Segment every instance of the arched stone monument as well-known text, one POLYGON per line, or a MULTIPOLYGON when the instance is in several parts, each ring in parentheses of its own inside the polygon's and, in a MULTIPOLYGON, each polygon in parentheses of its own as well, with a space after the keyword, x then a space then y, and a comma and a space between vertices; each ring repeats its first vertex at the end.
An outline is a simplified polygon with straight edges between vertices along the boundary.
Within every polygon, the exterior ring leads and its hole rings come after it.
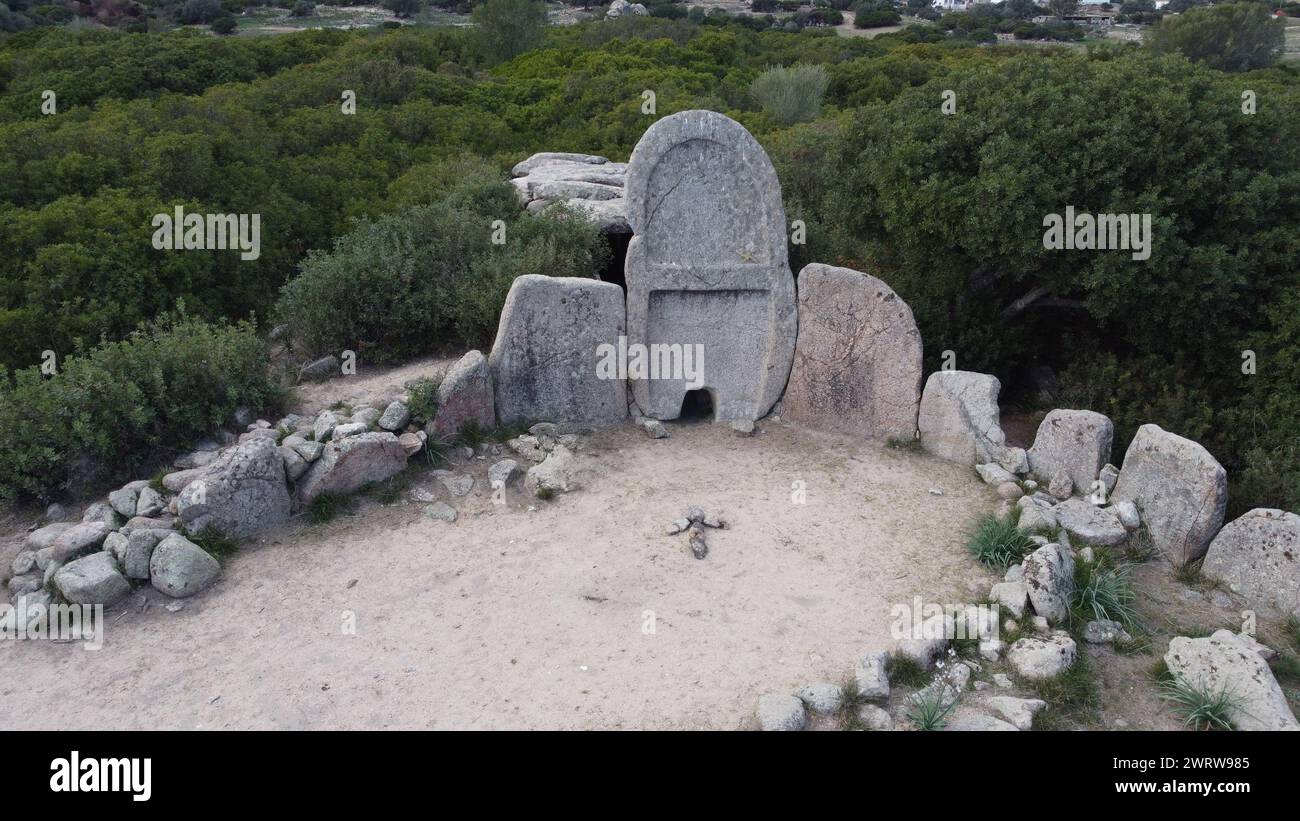
POLYGON ((688 390, 701 389, 711 394, 715 422, 749 422, 764 416, 780 397, 791 368, 797 329, 794 281, 788 265, 786 223, 779 183, 770 160, 758 142, 740 124, 714 111, 692 110, 665 117, 646 130, 630 158, 626 182, 627 217, 634 233, 626 258, 628 345, 644 345, 652 362, 666 363, 672 360, 673 346, 698 346, 704 365, 693 381, 660 372, 653 378, 632 378, 631 387, 640 412, 655 419, 677 419, 688 390))

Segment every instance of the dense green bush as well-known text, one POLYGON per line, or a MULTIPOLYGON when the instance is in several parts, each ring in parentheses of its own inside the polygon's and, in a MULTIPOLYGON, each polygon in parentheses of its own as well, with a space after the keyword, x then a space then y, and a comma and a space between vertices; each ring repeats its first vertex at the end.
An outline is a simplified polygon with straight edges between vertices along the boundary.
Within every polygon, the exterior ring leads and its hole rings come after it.
POLYGON ((778 66, 767 69, 753 81, 750 88, 751 93, 765 111, 777 121, 785 125, 807 121, 815 118, 820 110, 822 100, 829 85, 830 77, 825 67, 820 65, 796 65, 790 67, 778 66))
POLYGON ((30 497, 49 498, 73 484, 79 488, 93 487, 97 482, 118 479, 226 423, 239 405, 264 409, 280 401, 280 390, 269 375, 266 348, 249 324, 215 325, 181 315, 153 323, 122 341, 103 344, 66 358, 53 376, 43 376, 38 366, 0 377, 0 447, 0 498, 30 497))
POLYGON ((1193 60, 1226 71, 1236 72, 1262 68, 1272 65, 1282 51, 1285 35, 1285 21, 1273 18, 1268 5, 1256 2, 1242 2, 1191 9, 1182 14, 1164 18, 1154 30, 1150 40, 1151 47, 1159 52, 1178 52, 1193 60))
MULTIPOLYGON (((460 160, 429 172, 434 179, 447 179, 447 168, 458 169, 464 176, 449 183, 438 198, 374 220, 364 220, 336 242, 332 251, 310 253, 298 276, 285 286, 277 313, 312 353, 353 349, 363 361, 389 363, 454 344, 482 346, 490 343, 504 299, 515 278, 525 274, 594 277, 606 261, 608 247, 592 225, 574 214, 552 213, 534 217, 521 212, 512 188, 469 160, 460 160), (494 244, 493 235, 504 230, 504 243, 494 244)), ((405 196, 418 203, 430 191, 417 188, 405 196)))

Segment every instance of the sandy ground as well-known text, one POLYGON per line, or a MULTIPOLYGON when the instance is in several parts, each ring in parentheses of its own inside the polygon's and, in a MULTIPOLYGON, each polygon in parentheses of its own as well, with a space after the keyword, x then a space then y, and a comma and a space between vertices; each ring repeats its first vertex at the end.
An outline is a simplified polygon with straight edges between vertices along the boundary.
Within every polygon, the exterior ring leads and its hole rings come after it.
POLYGON ((706 424, 674 425, 671 439, 655 441, 629 426, 583 440, 584 488, 531 508, 519 489, 494 506, 484 478, 488 460, 468 463, 478 480, 454 525, 427 520, 418 504, 363 502, 354 514, 323 525, 298 521, 246 547, 230 560, 219 583, 172 614, 156 593, 138 593, 110 613, 102 650, 45 642, 0 642, 0 668, 23 672, 0 682, 0 728, 749 728, 758 695, 816 680, 842 681, 861 652, 892 647, 890 608, 918 594, 938 603, 973 600, 994 580, 964 552, 962 533, 993 501, 972 472, 923 456, 766 422, 752 439, 706 424), (693 559, 682 536, 663 536, 664 526, 691 504, 725 512, 730 528, 712 532, 707 560, 693 559), (791 487, 804 481, 806 504, 792 504, 791 487), (355 635, 344 629, 354 615, 355 635))

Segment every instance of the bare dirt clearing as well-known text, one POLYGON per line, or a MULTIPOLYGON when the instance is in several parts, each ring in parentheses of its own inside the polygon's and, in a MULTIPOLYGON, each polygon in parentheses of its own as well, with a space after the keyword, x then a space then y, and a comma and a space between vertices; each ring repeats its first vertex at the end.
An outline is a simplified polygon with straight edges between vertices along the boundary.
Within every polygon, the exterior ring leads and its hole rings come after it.
POLYGON ((0 643, 0 666, 24 672, 0 684, 0 722, 8 728, 749 728, 758 695, 822 679, 840 681, 863 651, 891 649, 891 607, 919 595, 936 602, 974 600, 995 579, 964 552, 964 532, 991 504, 991 493, 970 471, 924 456, 766 422, 754 438, 740 438, 719 425, 674 425, 671 439, 655 441, 629 426, 583 440, 584 488, 543 504, 512 487, 507 505, 493 505, 484 475, 490 459, 469 463, 477 481, 453 525, 423 518, 421 504, 361 502, 354 514, 323 525, 297 522, 250 545, 228 562, 219 584, 172 614, 157 594, 134 594, 108 614, 108 631, 101 651, 37 641, 0 643), (684 538, 664 535, 664 527, 692 503, 725 514, 730 527, 710 533, 711 553, 701 562, 691 557, 684 538), (794 482, 805 482, 806 505, 790 500, 794 482), (343 629, 355 613, 355 636, 343 629), (154 603, 141 613, 142 595, 154 603))

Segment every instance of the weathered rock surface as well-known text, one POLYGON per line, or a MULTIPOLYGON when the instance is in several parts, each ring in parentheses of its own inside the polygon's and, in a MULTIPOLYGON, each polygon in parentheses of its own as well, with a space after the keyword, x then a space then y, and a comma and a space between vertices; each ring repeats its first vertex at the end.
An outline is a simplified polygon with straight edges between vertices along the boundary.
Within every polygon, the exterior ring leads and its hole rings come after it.
POLYGON ((455 436, 468 424, 473 424, 483 431, 491 430, 496 424, 496 416, 494 390, 487 358, 478 350, 470 350, 450 368, 440 384, 437 393, 438 408, 435 418, 430 424, 427 431, 431 436, 440 437, 455 436))
POLYGON ((1014 642, 1008 650, 1007 659, 1021 677, 1036 680, 1051 678, 1065 671, 1074 663, 1077 653, 1076 642, 1067 634, 1059 632, 1047 637, 1025 637, 1014 642))
POLYGON ((1004 696, 993 696, 986 699, 985 703, 995 716, 1015 726, 1017 730, 1026 731, 1031 729, 1034 717, 1039 712, 1047 707, 1047 702, 1037 699, 1026 699, 1004 696))
POLYGON ((604 157, 583 154, 556 152, 541 152, 515 165, 513 184, 528 213, 539 213, 558 203, 583 215, 604 234, 625 234, 632 233, 627 221, 624 191, 627 164, 610 162, 604 157))
POLYGON ((323 494, 346 495, 354 493, 366 484, 385 480, 404 470, 407 464, 406 450, 391 432, 367 432, 327 445, 319 459, 315 461, 298 485, 298 500, 304 506, 323 494))
POLYGON ((768 694, 760 698, 757 712, 760 728, 765 731, 795 731, 802 730, 806 723, 806 715, 803 702, 794 695, 768 694))
POLYGON ((798 276, 798 330, 793 364, 781 407, 784 418, 819 428, 885 441, 890 438, 911 441, 915 435, 922 376, 922 341, 910 307, 884 282, 870 275, 849 269, 813 263, 804 267, 798 276))
POLYGON ((888 653, 882 652, 870 652, 862 656, 856 663, 854 673, 859 695, 868 699, 885 699, 889 697, 891 689, 887 673, 888 653))
POLYGON ((1284 694, 1263 658, 1235 634, 1227 630, 1220 630, 1207 638, 1174 637, 1164 658, 1171 672, 1191 684, 1214 693, 1227 692, 1235 703, 1229 711, 1235 728, 1242 730, 1300 730, 1300 726, 1291 711, 1284 694))
POLYGON ((1005 448, 1005 436, 1000 426, 1000 411, 997 402, 1001 384, 995 376, 963 371, 939 371, 931 374, 926 383, 920 404, 918 421, 922 446, 928 451, 942 458, 963 464, 972 465, 996 462, 1005 448))
POLYGON ((839 686, 824 682, 803 685, 793 694, 802 701, 808 710, 823 715, 831 715, 838 711, 842 702, 842 692, 839 686))
POLYGON ((171 534, 155 546, 150 559, 150 576, 152 587, 167 595, 178 598, 194 595, 212 584, 220 574, 220 564, 208 553, 179 534, 171 534))
POLYGON ((92 521, 75 525, 60 532, 49 545, 36 551, 36 565, 44 571, 52 562, 65 563, 85 554, 99 549, 113 528, 109 524, 99 521, 92 521))
POLYGON ((1127 537, 1127 531, 1112 509, 1097 507, 1085 499, 1076 497, 1060 503, 1053 508, 1058 525, 1071 535, 1091 544, 1105 546, 1113 546, 1122 543, 1127 537))
POLYGON ((176 499, 178 517, 186 532, 198 534, 210 527, 231 538, 242 539, 287 520, 292 509, 283 461, 274 441, 262 437, 246 441, 223 453, 219 459, 202 469, 202 475, 185 486, 176 499))
POLYGON ((1231 590, 1245 597, 1253 604, 1263 603, 1300 618, 1300 515, 1273 509, 1256 508, 1223 527, 1211 543, 1202 566, 1204 574, 1227 584, 1231 590))
POLYGON ((577 459, 564 445, 557 445, 543 461, 528 470, 525 477, 525 487, 531 494, 538 495, 553 493, 566 492, 576 487, 575 478, 577 470, 577 459))
POLYGON ((955 620, 951 614, 936 614, 927 618, 919 625, 913 625, 912 635, 898 642, 898 653, 914 660, 924 668, 928 670, 947 647, 956 633, 955 620))
POLYGON ((1117 500, 1131 500, 1136 504, 1154 545, 1171 562, 1182 565, 1203 555, 1223 522, 1227 503, 1227 482, 1225 469, 1202 446, 1192 441, 1165 431, 1152 423, 1140 427, 1127 451, 1113 496, 1117 500))
POLYGON ((606 350, 617 350, 619 338, 625 334, 624 294, 617 285, 594 280, 527 275, 517 278, 508 294, 489 361, 498 420, 505 425, 543 420, 599 427, 620 423, 627 415, 626 383, 615 372, 610 379, 598 369, 606 350))
POLYGON ((111 554, 101 551, 66 563, 56 571, 53 577, 53 583, 68 602, 75 604, 112 604, 130 591, 130 584, 120 572, 111 554))
MULTIPOLYGON (((389 432, 398 433, 405 429, 411 419, 411 414, 407 406, 400 402, 394 401, 387 406, 377 421, 378 427, 389 432)), ((495 425, 495 416, 494 411, 488 427, 495 425)))
POLYGON ((1110 459, 1113 437, 1113 422, 1102 414, 1086 410, 1055 409, 1048 413, 1039 426, 1033 445, 1028 452, 1031 472, 1041 480, 1048 481, 1059 471, 1064 471, 1078 493, 1088 493, 1102 468, 1110 459))
POLYGON ((1036 613, 1054 622, 1065 621, 1069 612, 1069 600, 1074 588, 1074 561, 1070 551, 1056 544, 1049 544, 1031 553, 1022 563, 1023 573, 1023 583, 1036 613))
POLYGON ((1028 586, 1022 581, 1006 581, 994 585, 990 591, 990 598, 1002 608, 1018 618, 1024 615, 1028 602, 1028 586))
POLYGON ((765 151, 744 127, 722 114, 693 109, 662 117, 646 130, 634 150, 628 166, 626 189, 629 222, 635 232, 626 255, 628 344, 703 346, 702 372, 692 384, 683 373, 631 381, 632 393, 644 415, 662 420, 678 418, 688 389, 706 390, 712 398, 715 422, 752 422, 767 414, 784 390, 793 358, 797 328, 794 281, 788 265, 786 223, 779 182, 765 151))

